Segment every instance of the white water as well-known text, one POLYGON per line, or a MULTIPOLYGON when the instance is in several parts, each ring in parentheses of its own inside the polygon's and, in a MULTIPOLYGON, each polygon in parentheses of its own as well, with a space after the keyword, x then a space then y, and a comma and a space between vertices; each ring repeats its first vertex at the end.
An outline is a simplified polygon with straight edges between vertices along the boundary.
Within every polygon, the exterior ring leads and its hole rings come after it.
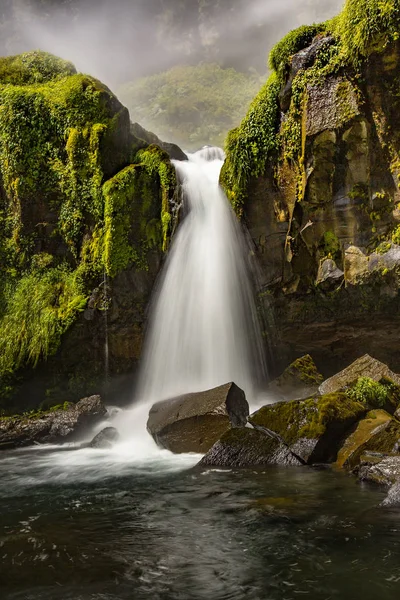
POLYGON ((58 448, 42 454, 39 448, 32 448, 33 469, 23 474, 24 481, 33 486, 51 478, 56 481, 94 480, 116 473, 156 473, 186 469, 199 461, 199 455, 174 455, 168 451, 159 449, 146 430, 148 412, 154 402, 183 393, 205 390, 234 380, 244 390, 251 405, 256 399, 258 385, 266 380, 266 371, 249 267, 249 255, 251 251, 246 242, 241 227, 218 183, 223 156, 221 149, 209 148, 189 156, 189 161, 174 163, 183 187, 184 218, 178 229, 155 291, 149 317, 150 326, 147 335, 135 404, 131 410, 109 410, 110 420, 98 425, 92 436, 106 426, 113 425, 120 431, 121 441, 110 450, 86 449, 60 452, 58 448))
POLYGON ((249 255, 251 251, 246 242, 240 225, 218 183, 223 157, 222 150, 215 148, 207 148, 190 156, 188 161, 174 163, 183 188, 183 207, 184 217, 178 229, 156 288, 149 316, 149 329, 147 333, 138 385, 135 396, 136 406, 129 414, 124 414, 122 426, 127 436, 138 437, 140 428, 144 430, 149 410, 154 402, 186 393, 209 389, 228 382, 233 381, 244 390, 250 403, 255 399, 258 385, 267 377, 249 267, 249 255))

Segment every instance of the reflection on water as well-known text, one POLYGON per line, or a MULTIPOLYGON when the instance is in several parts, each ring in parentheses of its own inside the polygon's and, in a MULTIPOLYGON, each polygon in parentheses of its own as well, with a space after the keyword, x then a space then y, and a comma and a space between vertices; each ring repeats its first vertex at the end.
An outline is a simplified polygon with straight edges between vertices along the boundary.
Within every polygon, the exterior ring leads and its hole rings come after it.
POLYGON ((0 464, 0 587, 2 600, 242 600, 292 600, 303 596, 310 599, 371 600, 397 599, 400 591, 400 512, 384 513, 375 509, 384 492, 359 485, 349 476, 329 471, 298 468, 239 471, 204 470, 194 467, 198 457, 188 455, 180 457, 156 450, 148 458, 132 459, 134 448, 120 447, 114 454, 92 450, 63 452, 56 449, 35 449, 2 454, 0 464))

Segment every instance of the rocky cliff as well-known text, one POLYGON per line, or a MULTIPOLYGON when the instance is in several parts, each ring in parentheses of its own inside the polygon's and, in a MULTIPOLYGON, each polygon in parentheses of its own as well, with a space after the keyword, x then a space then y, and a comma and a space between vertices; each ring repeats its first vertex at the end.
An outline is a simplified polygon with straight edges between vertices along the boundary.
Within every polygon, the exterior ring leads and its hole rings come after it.
POLYGON ((77 73, 71 64, 40 51, 0 59, 0 407, 21 408, 44 401, 73 400, 104 387, 106 366, 110 375, 132 372, 140 352, 145 309, 163 252, 167 248, 172 218, 169 202, 175 191, 175 172, 165 151, 137 137, 131 130, 129 114, 107 87, 94 78, 77 73))
POLYGON ((397 0, 347 0, 342 14, 327 23, 301 28, 290 33, 272 51, 270 57, 271 76, 252 104, 240 127, 229 133, 226 146, 227 157, 222 174, 222 182, 236 211, 249 227, 262 268, 263 290, 260 298, 267 310, 274 310, 276 326, 267 333, 279 350, 279 360, 286 362, 305 351, 310 352, 325 371, 339 367, 367 351, 399 368, 400 301, 399 292, 400 278, 400 7, 397 0))

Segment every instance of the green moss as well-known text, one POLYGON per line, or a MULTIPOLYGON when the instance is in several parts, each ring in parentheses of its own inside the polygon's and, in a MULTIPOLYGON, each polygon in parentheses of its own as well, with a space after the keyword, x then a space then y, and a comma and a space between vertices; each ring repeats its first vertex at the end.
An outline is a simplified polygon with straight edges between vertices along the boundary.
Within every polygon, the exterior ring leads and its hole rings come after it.
POLYGON ((250 179, 264 174, 266 161, 271 161, 280 168, 288 164, 293 171, 297 189, 294 200, 301 202, 304 198, 306 179, 304 164, 306 140, 306 127, 308 88, 324 84, 330 77, 340 75, 347 66, 347 77, 338 82, 333 102, 340 127, 357 115, 357 104, 361 105, 363 100, 360 88, 353 85, 349 78, 359 79, 359 71, 354 71, 371 52, 384 50, 387 45, 400 38, 400 6, 397 0, 347 0, 342 13, 337 17, 321 24, 301 27, 285 36, 271 51, 269 63, 273 73, 270 80, 254 100, 246 117, 239 128, 231 131, 226 140, 226 162, 222 172, 221 181, 230 200, 238 213, 242 213, 248 191, 250 179), (287 81, 292 55, 310 45, 316 35, 332 35, 331 43, 321 47, 312 66, 298 71, 291 84, 291 102, 280 124, 278 95, 287 81), (357 102, 353 94, 358 91, 357 102))
POLYGON ((171 231, 172 216, 170 210, 170 200, 173 196, 176 189, 177 183, 175 170, 169 159, 168 155, 157 146, 152 145, 147 148, 138 151, 135 160, 144 166, 151 177, 158 177, 161 193, 161 218, 162 240, 162 248, 165 252, 168 248, 171 231))
POLYGON ((323 236, 322 240, 320 244, 320 248, 324 256, 331 259, 336 260, 340 258, 341 252, 341 245, 339 239, 333 231, 326 231, 323 236))
POLYGON ((304 25, 290 32, 274 46, 269 55, 269 65, 271 69, 277 73, 282 84, 287 75, 290 64, 291 57, 301 50, 309 46, 316 35, 326 30, 325 24, 313 24, 312 26, 304 25))
POLYGON ((0 380, 0 395, 4 400, 11 396, 18 371, 26 367, 32 367, 56 352, 62 336, 84 307, 88 295, 106 273, 113 277, 126 267, 147 268, 146 252, 152 247, 167 247, 170 222, 169 201, 176 183, 174 170, 167 155, 154 146, 134 156, 135 140, 130 134, 128 114, 108 88, 92 77, 77 74, 71 64, 45 53, 36 52, 0 60, 0 380))
POLYGON ((319 373, 315 364, 311 356, 310 355, 306 355, 299 358, 292 362, 279 378, 280 385, 284 385, 286 383, 294 382, 297 380, 310 385, 319 385, 323 380, 323 376, 319 373))
POLYGON ((250 422, 268 428, 282 436, 286 443, 290 445, 302 438, 315 439, 330 433, 330 431, 340 428, 344 430, 368 410, 363 404, 349 397, 344 393, 334 393, 315 398, 310 398, 306 400, 282 402, 264 407, 250 417, 250 422))
POLYGON ((22 277, 14 287, 10 286, 7 292, 7 304, 5 313, 0 322, 0 377, 10 375, 23 366, 28 365, 36 366, 40 359, 45 359, 56 351, 62 335, 68 328, 75 318, 77 313, 83 309, 86 303, 86 299, 81 286, 74 273, 65 266, 34 272, 22 277))
POLYGON ((275 154, 278 148, 279 109, 278 94, 280 88, 276 75, 273 74, 253 101, 246 116, 242 122, 239 128, 232 130, 228 136, 225 146, 226 158, 221 174, 221 182, 235 211, 240 215, 243 205, 246 188, 251 177, 257 177, 264 174, 268 162, 275 154))
POLYGON ((36 51, 31 51, 16 56, 0 57, 0 84, 24 85, 27 84, 44 83, 62 78, 76 73, 75 67, 70 62, 63 60, 48 53, 36 51))
POLYGON ((356 65, 373 51, 382 51, 390 43, 400 38, 400 6, 397 0, 347 0, 340 16, 334 21, 334 30, 341 42, 341 55, 346 63, 350 63, 356 65))

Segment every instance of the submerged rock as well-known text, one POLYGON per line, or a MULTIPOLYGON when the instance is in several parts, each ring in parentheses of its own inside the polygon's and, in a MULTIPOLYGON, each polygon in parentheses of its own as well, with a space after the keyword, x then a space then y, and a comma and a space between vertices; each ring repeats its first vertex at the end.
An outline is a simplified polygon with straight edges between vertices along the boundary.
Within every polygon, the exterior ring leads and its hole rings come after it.
POLYGON ((358 420, 366 414, 367 410, 366 406, 350 398, 345 393, 336 393, 308 399, 283 402, 265 406, 251 416, 248 421, 255 426, 265 427, 279 435, 280 437, 293 453, 309 464, 335 461, 339 447, 343 437, 358 420))
POLYGON ((323 380, 323 376, 319 372, 311 356, 305 355, 291 363, 280 376, 271 382, 267 389, 284 400, 290 400, 301 399, 309 397, 318 392, 318 387, 323 380))
POLYGON ((76 404, 67 404, 45 411, 40 411, 33 414, 0 418, 0 449, 6 449, 32 445, 36 443, 43 444, 59 444, 72 441, 81 436, 84 431, 98 423, 108 413, 100 397, 96 395, 81 400, 76 404))
POLYGON ((108 449, 112 447, 118 440, 120 436, 116 428, 112 427, 106 427, 96 435, 90 443, 89 446, 93 448, 102 449, 108 449))
POLYGON ((243 391, 235 383, 229 383, 207 391, 189 394, 157 403, 151 408, 147 425, 148 430, 158 445, 176 453, 194 452, 199 453, 206 453, 220 437, 231 427, 245 427, 249 413, 249 407, 243 391))
POLYGON ((291 453, 289 449, 276 438, 270 437, 260 431, 249 428, 236 428, 228 431, 216 442, 199 463, 202 466, 235 467, 244 467, 262 465, 301 465, 301 462, 291 453))

